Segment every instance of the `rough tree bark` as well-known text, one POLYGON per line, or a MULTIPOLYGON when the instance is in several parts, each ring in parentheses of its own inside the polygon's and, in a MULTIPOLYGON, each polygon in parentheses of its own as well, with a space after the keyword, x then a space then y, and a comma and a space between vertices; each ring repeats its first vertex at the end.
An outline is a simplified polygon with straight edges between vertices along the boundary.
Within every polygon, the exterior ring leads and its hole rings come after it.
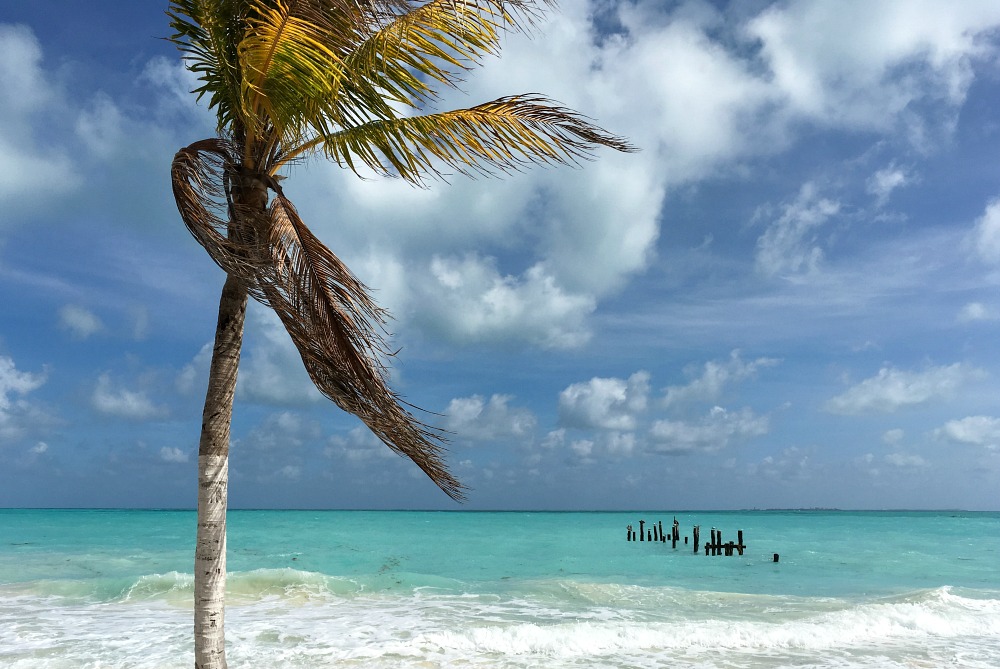
POLYGON ((246 288, 235 278, 227 277, 220 300, 219 315, 203 418, 199 449, 198 519, 194 574, 195 596, 195 669, 226 669, 224 625, 224 603, 226 579, 226 517, 228 486, 228 460, 230 437, 230 427, 248 296, 246 288))

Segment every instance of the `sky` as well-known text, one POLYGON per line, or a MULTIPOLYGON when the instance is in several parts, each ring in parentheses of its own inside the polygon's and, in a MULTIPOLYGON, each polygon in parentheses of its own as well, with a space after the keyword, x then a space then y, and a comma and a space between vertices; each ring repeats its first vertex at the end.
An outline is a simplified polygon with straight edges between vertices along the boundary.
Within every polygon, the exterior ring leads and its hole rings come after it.
MULTIPOLYGON (((250 307, 234 413, 230 465, 230 506, 248 508, 593 509, 894 508, 1000 510, 1000 3, 927 1, 667 2, 663 0, 564 0, 530 34, 506 36, 502 51, 441 98, 440 109, 466 107, 514 93, 544 93, 640 147, 634 155, 601 150, 580 166, 537 168, 502 179, 451 177, 420 190, 395 179, 365 178, 319 159, 291 168, 283 187, 306 221, 392 312, 393 387, 450 435, 447 463, 470 491, 460 506, 313 388, 280 322, 262 305, 250 307)), ((183 227, 170 192, 169 163, 179 148, 215 133, 215 116, 188 93, 196 85, 167 36, 166 1, 0 0, 0 364, 0 507, 194 507, 201 412, 223 275, 183 227)))

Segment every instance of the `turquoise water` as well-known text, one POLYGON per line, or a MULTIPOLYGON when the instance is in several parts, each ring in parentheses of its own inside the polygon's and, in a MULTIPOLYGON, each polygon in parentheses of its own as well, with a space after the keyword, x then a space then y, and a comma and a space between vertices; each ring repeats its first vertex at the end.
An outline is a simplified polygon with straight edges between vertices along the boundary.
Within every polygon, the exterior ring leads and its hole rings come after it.
MULTIPOLYGON (((229 600, 227 638, 231 666, 332 667, 1000 667, 1000 514, 951 512, 683 512, 573 513, 232 511, 229 517, 229 600), (703 543, 716 526, 728 542, 742 528, 747 549, 743 556, 707 556, 682 541, 698 523, 703 543), (667 542, 626 542, 626 526, 661 521, 668 528, 676 515, 682 538, 675 551, 667 542)), ((191 666, 191 598, 195 514, 190 511, 0 510, 0 666, 17 669, 137 667, 162 669, 191 666)))

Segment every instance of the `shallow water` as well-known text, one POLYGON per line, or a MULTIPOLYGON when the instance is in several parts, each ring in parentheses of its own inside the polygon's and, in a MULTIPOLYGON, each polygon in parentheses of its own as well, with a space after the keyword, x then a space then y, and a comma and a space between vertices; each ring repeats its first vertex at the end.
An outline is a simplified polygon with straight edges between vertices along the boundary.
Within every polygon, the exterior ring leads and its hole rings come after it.
MULTIPOLYGON (((230 511, 227 643, 231 666, 358 667, 1000 667, 1000 514, 939 512, 677 512, 683 541, 697 522, 703 542, 714 525, 728 542, 742 528, 748 549, 742 557, 694 555, 691 545, 626 541, 626 525, 661 520, 669 528, 675 513, 543 513, 230 511)), ((165 669, 192 665, 191 616, 194 513, 189 511, 17 511, 0 511, 0 666, 18 669, 135 667, 165 669)))

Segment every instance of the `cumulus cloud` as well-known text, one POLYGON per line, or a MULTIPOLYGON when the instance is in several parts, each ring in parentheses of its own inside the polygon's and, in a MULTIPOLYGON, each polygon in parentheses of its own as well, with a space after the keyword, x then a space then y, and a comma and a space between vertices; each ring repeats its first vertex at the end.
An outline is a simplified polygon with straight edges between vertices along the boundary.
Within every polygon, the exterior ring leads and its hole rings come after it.
POLYGON ((967 382, 982 377, 985 373, 959 362, 948 366, 931 367, 921 372, 909 372, 884 366, 874 377, 868 378, 839 395, 827 401, 825 407, 828 412, 847 415, 866 413, 889 413, 904 407, 919 405, 935 399, 947 398, 967 382))
POLYGON ((758 416, 748 408, 733 412, 717 406, 712 408, 706 416, 696 423, 670 420, 659 420, 653 423, 649 434, 654 452, 670 454, 682 454, 696 452, 715 452, 723 449, 735 440, 740 440, 767 434, 769 430, 769 420, 767 416, 758 416))
POLYGON ((32 406, 23 397, 41 387, 46 381, 46 373, 35 374, 18 370, 12 358, 0 355, 0 438, 11 440, 24 435, 31 427, 48 421, 43 412, 32 406))
POLYGON ((532 267, 519 277, 500 274, 493 259, 470 254, 460 258, 433 257, 424 280, 418 283, 418 298, 424 309, 420 319, 427 328, 435 328, 461 342, 489 340, 524 341, 546 348, 574 348, 589 340, 590 332, 584 325, 584 318, 594 310, 596 304, 591 296, 567 294, 541 263, 532 267))
POLYGON ((328 443, 323 452, 326 457, 333 459, 343 459, 352 464, 359 465, 397 460, 397 455, 387 447, 367 428, 360 426, 352 429, 343 435, 335 435, 329 438, 328 443))
POLYGON ((920 468, 925 467, 929 464, 922 456, 914 454, 909 454, 898 452, 886 454, 883 459, 885 463, 893 467, 905 469, 912 468, 920 468))
POLYGON ((665 407, 669 407, 680 403, 696 401, 717 401, 726 386, 755 376, 759 369, 776 365, 780 360, 762 357, 748 362, 743 361, 738 350, 731 351, 729 360, 705 362, 700 376, 683 386, 671 386, 667 388, 663 401, 665 407))
MULTIPOLYGON (((757 270, 767 276, 786 274, 809 273, 817 270, 824 254, 819 241, 818 231, 828 220, 839 212, 841 206, 838 202, 821 197, 815 184, 807 183, 802 186, 796 199, 782 206, 780 214, 768 222, 765 232, 758 238, 755 259, 757 270)), ((756 219, 772 218, 772 212, 765 208, 757 212, 756 219)))
POLYGON ((189 456, 187 452, 175 447, 167 447, 165 446, 160 449, 159 456, 164 462, 177 463, 185 463, 189 461, 189 456))
POLYGON ((241 363, 237 386, 238 397, 243 400, 278 406, 292 406, 320 402, 323 397, 309 378, 299 354, 286 330, 273 311, 254 303, 248 309, 245 343, 246 349, 241 363))
POLYGON ((634 430, 637 425, 638 416, 646 410, 650 377, 648 372, 640 371, 633 374, 626 380, 615 378, 594 378, 589 381, 570 385, 559 394, 559 411, 560 423, 566 427, 603 429, 610 430, 634 430))
POLYGON ((143 390, 132 390, 118 386, 112 382, 110 374, 104 373, 99 376, 91 397, 91 403, 94 409, 103 414, 138 421, 163 417, 167 413, 166 408, 155 404, 143 390))
POLYGON ((445 411, 444 427, 455 434, 458 440, 488 441, 506 438, 524 440, 532 437, 537 421, 533 413, 525 408, 508 406, 513 396, 494 394, 487 400, 478 394, 470 397, 452 399, 445 411))
POLYGON ((948 422, 943 426, 935 431, 935 435, 939 438, 956 443, 976 445, 992 450, 1000 449, 1000 418, 978 415, 948 422))
POLYGON ((322 437, 321 427, 314 421, 307 419, 296 411, 280 411, 269 415, 239 440, 241 446, 259 453, 276 454, 299 448, 306 444, 319 441, 322 437))
POLYGON ((74 338, 84 339, 103 330, 104 326, 100 319, 88 309, 75 305, 65 305, 59 311, 59 321, 62 328, 69 331, 74 338))
MULTIPOLYGON (((501 59, 487 58, 458 91, 445 91, 439 108, 464 107, 518 91, 540 91, 594 118, 605 128, 626 134, 643 151, 625 156, 599 149, 596 161, 578 168, 537 169, 499 181, 459 179, 426 190, 412 189, 399 180, 360 180, 332 165, 312 165, 295 176, 297 206, 322 238, 338 240, 337 250, 406 324, 414 324, 447 342, 518 342, 546 348, 574 348, 590 338, 589 321, 601 301, 616 293, 654 260, 665 198, 677 188, 742 167, 748 159, 781 151, 811 127, 872 131, 919 140, 927 115, 954 115, 967 92, 973 60, 990 56, 983 35, 1000 20, 995 9, 979 4, 950 9, 946 20, 916 3, 850 3, 845 7, 809 2, 771 5, 746 25, 743 12, 721 12, 706 4, 643 1, 623 3, 569 2, 539 27, 544 39, 506 39, 501 59)), ((841 210, 841 204, 807 183, 797 198, 761 217, 768 225, 758 241, 757 268, 768 276, 814 271, 823 256, 823 229, 841 210)), ((913 180, 907 169, 892 163, 871 178, 872 195, 884 199, 913 180)))
POLYGON ((981 259, 990 263, 1000 263, 1000 199, 995 199, 989 202, 982 216, 977 219, 973 233, 973 237, 975 249, 981 259))
POLYGON ((767 455, 758 462, 750 463, 747 467, 747 473, 751 476, 758 476, 766 479, 778 481, 788 481, 808 479, 812 471, 811 459, 809 453, 803 449, 796 447, 791 447, 783 450, 779 455, 767 455))
POLYGON ((967 323, 981 321, 991 321, 1000 319, 1000 313, 994 308, 979 302, 970 302, 963 306, 959 313, 958 318, 959 322, 967 323))
POLYGON ((878 207, 883 207, 888 201, 894 190, 907 185, 912 181, 912 177, 903 169, 898 167, 893 163, 883 169, 877 171, 870 177, 866 185, 868 192, 874 196, 878 207))
POLYGON ((885 431, 882 436, 883 442, 890 445, 896 445, 900 443, 905 435, 904 430, 897 428, 896 428, 885 431))
POLYGON ((920 2, 879 3, 851 2, 832 4, 817 0, 770 6, 750 22, 747 33, 760 40, 762 55, 785 102, 787 113, 831 126, 886 131, 900 128, 919 149, 927 146, 927 125, 915 110, 922 107, 939 107, 938 118, 947 127, 965 96, 972 81, 971 60, 990 57, 992 48, 980 37, 1000 20, 1000 8, 988 2, 964 3, 960 9, 941 13, 920 2))
POLYGON ((16 220, 11 214, 19 210, 26 194, 34 194, 33 202, 38 202, 40 194, 50 198, 72 191, 80 185, 81 181, 68 154, 59 146, 48 146, 36 136, 33 126, 34 118, 45 113, 58 102, 58 96, 42 67, 42 50, 32 31, 25 26, 0 24, 0 52, 5 56, 0 61, 0 89, 5 93, 0 99, 0 115, 5 121, 0 127, 0 172, 5 176, 0 182, 0 201, 6 212, 3 221, 16 220))

